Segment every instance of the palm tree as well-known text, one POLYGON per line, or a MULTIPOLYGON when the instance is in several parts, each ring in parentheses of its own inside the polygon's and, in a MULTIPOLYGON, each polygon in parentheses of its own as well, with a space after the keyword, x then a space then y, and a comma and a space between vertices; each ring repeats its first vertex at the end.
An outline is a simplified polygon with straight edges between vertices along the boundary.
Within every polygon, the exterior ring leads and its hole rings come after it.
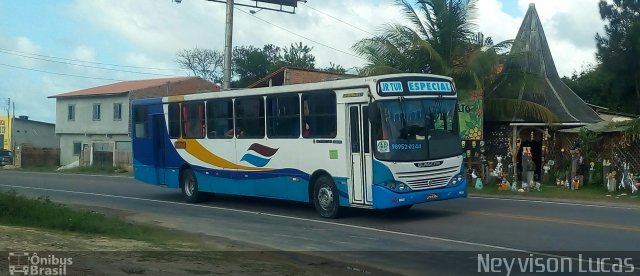
MULTIPOLYGON (((366 58, 370 62, 361 70, 364 75, 374 75, 405 72, 419 72, 452 76, 461 93, 479 94, 498 77, 498 66, 508 57, 506 53, 513 41, 504 41, 494 45, 490 38, 483 40, 478 39, 475 22, 476 0, 416 0, 414 6, 407 0, 394 0, 401 9, 409 25, 395 24, 385 25, 380 35, 358 41, 353 47, 354 51, 366 58)), ((523 114, 523 117, 532 117, 547 122, 554 122, 555 115, 547 108, 532 102, 497 98, 485 98, 485 113, 506 114, 523 114)))

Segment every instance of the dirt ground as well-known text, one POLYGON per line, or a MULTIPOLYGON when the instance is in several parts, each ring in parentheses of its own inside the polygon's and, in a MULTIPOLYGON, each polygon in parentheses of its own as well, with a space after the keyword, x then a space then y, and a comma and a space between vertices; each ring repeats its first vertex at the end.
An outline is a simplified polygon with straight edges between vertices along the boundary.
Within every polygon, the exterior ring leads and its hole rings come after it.
POLYGON ((192 234, 188 240, 174 242, 170 244, 155 245, 146 242, 56 231, 0 225, 0 275, 8 275, 9 252, 20 252, 37 253, 40 258, 52 255, 61 258, 72 258, 73 264, 66 266, 66 275, 390 275, 388 273, 370 268, 338 262, 298 253, 265 250, 214 237, 192 234))

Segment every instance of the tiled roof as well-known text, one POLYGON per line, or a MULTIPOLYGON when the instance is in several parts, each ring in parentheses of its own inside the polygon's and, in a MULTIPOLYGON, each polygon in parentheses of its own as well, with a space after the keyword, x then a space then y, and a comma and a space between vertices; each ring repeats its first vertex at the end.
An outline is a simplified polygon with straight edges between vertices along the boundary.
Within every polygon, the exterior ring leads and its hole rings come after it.
POLYGON ((168 78, 154 79, 142 80, 126 81, 80 90, 60 94, 48 97, 50 98, 73 97, 80 96, 103 95, 110 95, 128 93, 128 92, 153 87, 157 87, 165 84, 168 82, 174 83, 183 81, 189 79, 196 78, 198 77, 177 77, 173 78, 168 78))
POLYGON ((306 72, 319 73, 328 75, 345 76, 351 76, 351 75, 334 72, 327 71, 315 69, 311 69, 285 66, 271 73, 259 80, 246 87, 249 88, 254 88, 258 86, 260 84, 267 81, 277 75, 282 73, 286 70, 304 71, 306 72))

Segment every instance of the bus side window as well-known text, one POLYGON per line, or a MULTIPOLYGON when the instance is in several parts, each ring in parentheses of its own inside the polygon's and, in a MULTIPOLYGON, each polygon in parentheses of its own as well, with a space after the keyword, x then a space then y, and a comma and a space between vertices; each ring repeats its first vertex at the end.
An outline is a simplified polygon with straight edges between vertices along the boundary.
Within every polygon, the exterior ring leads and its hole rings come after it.
POLYGON ((300 112, 299 95, 280 95, 278 96, 271 96, 267 97, 267 134, 269 138, 298 138, 300 134, 300 112))
POLYGON ((225 135, 230 129, 233 130, 233 108, 233 104, 231 99, 221 99, 217 100, 213 100, 207 101, 207 126, 208 132, 207 137, 211 139, 227 139, 233 137, 233 135, 228 135, 230 136, 225 135))
POLYGON ((241 132, 236 135, 241 134, 239 138, 264 138, 265 134, 264 97, 248 97, 246 98, 240 98, 235 100, 236 120, 235 128, 240 128, 241 132))
POLYGON ((136 106, 134 112, 135 134, 136 139, 137 138, 146 138, 147 136, 147 111, 146 107, 142 106, 136 106))
POLYGON ((180 132, 181 134, 180 125, 180 104, 176 103, 171 103, 168 107, 168 120, 169 126, 168 124, 169 132, 169 137, 173 139, 180 138, 180 132))
POLYGON ((317 93, 307 93, 302 96, 303 120, 302 125, 303 133, 303 137, 316 138, 335 138, 337 129, 336 100, 336 94, 333 92, 321 92, 317 93))
POLYGON ((182 136, 185 138, 190 138, 199 139, 205 137, 205 125, 204 102, 194 102, 190 103, 183 103, 182 106, 182 136))

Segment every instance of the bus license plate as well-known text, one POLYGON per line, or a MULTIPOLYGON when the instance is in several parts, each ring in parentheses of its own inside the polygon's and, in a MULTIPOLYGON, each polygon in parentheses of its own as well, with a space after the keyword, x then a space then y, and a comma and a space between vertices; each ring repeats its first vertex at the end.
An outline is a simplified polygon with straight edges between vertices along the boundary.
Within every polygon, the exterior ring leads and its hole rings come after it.
POLYGON ((437 199, 439 198, 439 194, 435 193, 431 194, 428 194, 426 197, 427 200, 432 200, 437 199))

